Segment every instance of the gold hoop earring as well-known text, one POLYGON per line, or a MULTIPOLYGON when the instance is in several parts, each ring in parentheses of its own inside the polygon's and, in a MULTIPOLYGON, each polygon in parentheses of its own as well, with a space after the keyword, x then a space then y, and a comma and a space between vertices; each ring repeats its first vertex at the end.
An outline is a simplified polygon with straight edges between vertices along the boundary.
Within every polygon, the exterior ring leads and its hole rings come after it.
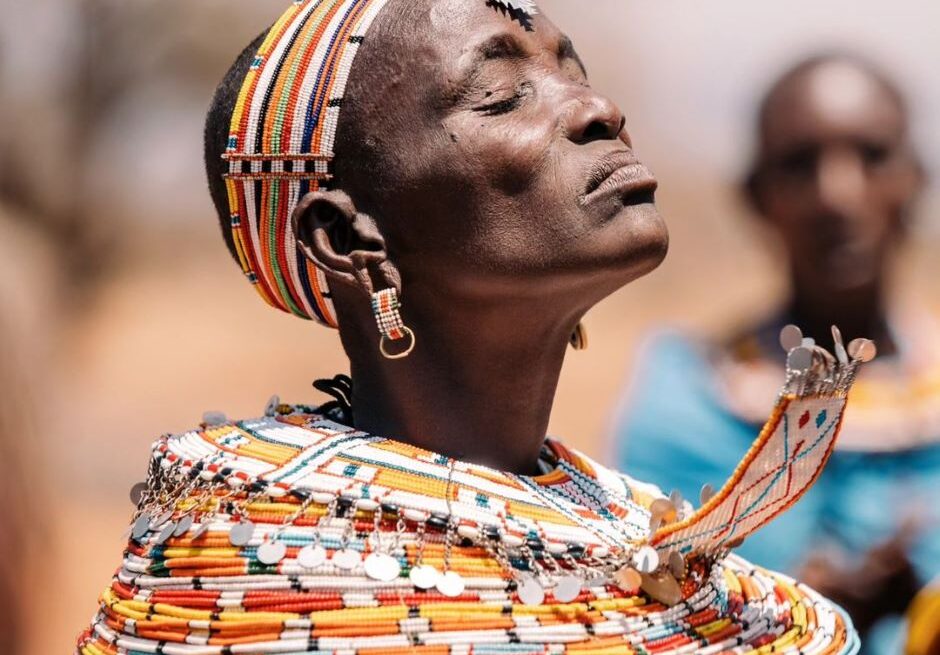
POLYGON ((401 305, 396 288, 389 288, 372 294, 372 306, 378 329, 381 335, 379 346, 380 352, 386 359, 393 360, 403 359, 411 354, 416 344, 416 337, 413 331, 405 325, 400 313, 401 305), (400 352, 390 352, 389 345, 394 342, 408 339, 408 346, 400 352))
POLYGON ((570 338, 569 343, 572 348, 577 351, 585 351, 588 347, 588 336, 587 331, 583 323, 579 322, 575 328, 570 338))

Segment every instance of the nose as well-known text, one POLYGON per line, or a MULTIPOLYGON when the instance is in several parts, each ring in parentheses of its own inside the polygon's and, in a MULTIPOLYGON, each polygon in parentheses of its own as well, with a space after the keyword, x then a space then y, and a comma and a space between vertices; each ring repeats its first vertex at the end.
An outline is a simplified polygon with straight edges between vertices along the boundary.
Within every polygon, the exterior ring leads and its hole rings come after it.
POLYGON ((858 155, 847 148, 823 153, 817 168, 816 185, 820 203, 825 209, 837 213, 849 213, 865 204, 866 177, 864 164, 858 155))
POLYGON ((595 92, 588 87, 579 87, 580 92, 572 100, 570 112, 567 114, 565 127, 568 138, 573 142, 581 145, 600 140, 612 140, 620 138, 630 145, 630 139, 624 129, 626 120, 624 114, 615 103, 608 98, 595 92))

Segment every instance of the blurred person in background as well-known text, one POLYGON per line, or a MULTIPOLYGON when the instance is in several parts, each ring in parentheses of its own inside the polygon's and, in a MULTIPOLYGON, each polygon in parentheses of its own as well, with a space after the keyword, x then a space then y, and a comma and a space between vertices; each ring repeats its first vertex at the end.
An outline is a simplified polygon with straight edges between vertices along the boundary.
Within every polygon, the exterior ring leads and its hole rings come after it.
POLYGON ((892 272, 926 177, 910 139, 908 112, 902 94, 891 80, 870 63, 852 56, 826 54, 803 61, 783 75, 767 93, 759 112, 757 153, 744 186, 747 199, 784 247, 789 270, 790 293, 773 316, 717 342, 670 332, 651 340, 615 428, 619 465, 629 474, 661 484, 675 483, 686 497, 697 495, 701 479, 721 480, 731 472, 759 422, 773 404, 784 356, 777 341, 784 325, 797 323, 815 342, 828 343, 836 324, 848 340, 863 335, 875 337, 880 357, 864 372, 852 395, 845 427, 836 451, 816 486, 796 508, 743 545, 741 552, 754 561, 798 575, 840 602, 854 618, 868 652, 888 652, 898 647, 897 623, 919 589, 940 572, 940 337, 935 320, 922 305, 899 303, 891 292, 892 272))

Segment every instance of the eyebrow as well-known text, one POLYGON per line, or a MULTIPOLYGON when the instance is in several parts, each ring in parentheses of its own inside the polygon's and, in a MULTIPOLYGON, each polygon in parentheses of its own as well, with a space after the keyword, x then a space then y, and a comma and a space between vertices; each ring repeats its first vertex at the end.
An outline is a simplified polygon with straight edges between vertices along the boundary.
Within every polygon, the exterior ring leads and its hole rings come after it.
MULTIPOLYGON (((502 59, 521 59, 527 56, 526 48, 516 36, 507 32, 493 35, 480 43, 473 49, 472 62, 461 77, 457 84, 457 88, 465 88, 471 86, 487 61, 502 59)), ((564 35, 560 37, 556 52, 559 61, 570 59, 577 63, 582 72, 586 77, 587 73, 584 64, 578 55, 570 38, 564 35)))
POLYGON ((566 59, 571 59, 577 63, 583 74, 587 77, 587 71, 584 64, 574 47, 572 40, 568 36, 564 35, 560 38, 558 49, 558 57, 560 61, 566 59))

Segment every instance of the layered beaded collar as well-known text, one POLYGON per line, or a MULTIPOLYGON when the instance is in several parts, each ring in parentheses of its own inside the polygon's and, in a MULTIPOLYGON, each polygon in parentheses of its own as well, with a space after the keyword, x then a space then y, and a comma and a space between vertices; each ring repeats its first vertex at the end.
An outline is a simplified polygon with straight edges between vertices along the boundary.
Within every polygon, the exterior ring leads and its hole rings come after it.
POLYGON ((574 598, 585 585, 614 581, 626 588, 640 587, 666 603, 677 602, 689 558, 715 559, 793 504, 814 482, 832 451, 841 423, 846 394, 861 362, 872 353, 869 341, 837 346, 835 358, 793 330, 782 335, 789 357, 786 383, 772 416, 732 477, 716 492, 706 490, 697 511, 675 494, 668 499, 659 490, 628 479, 553 440, 547 440, 542 459, 550 471, 535 477, 499 472, 345 426, 311 408, 270 402, 263 417, 234 423, 211 415, 199 429, 161 439, 155 444, 148 482, 142 485, 131 536, 134 542, 153 547, 184 536, 194 543, 211 532, 225 534, 232 547, 254 546, 260 564, 276 567, 287 557, 291 544, 303 544, 293 559, 303 568, 315 569, 329 559, 336 567, 350 569, 363 565, 366 575, 376 580, 395 579, 406 573, 398 554, 408 540, 421 548, 438 541, 444 549, 441 567, 412 566, 415 584, 435 587, 445 595, 459 595, 464 583, 450 562, 455 543, 483 551, 538 604, 547 590, 574 598))

